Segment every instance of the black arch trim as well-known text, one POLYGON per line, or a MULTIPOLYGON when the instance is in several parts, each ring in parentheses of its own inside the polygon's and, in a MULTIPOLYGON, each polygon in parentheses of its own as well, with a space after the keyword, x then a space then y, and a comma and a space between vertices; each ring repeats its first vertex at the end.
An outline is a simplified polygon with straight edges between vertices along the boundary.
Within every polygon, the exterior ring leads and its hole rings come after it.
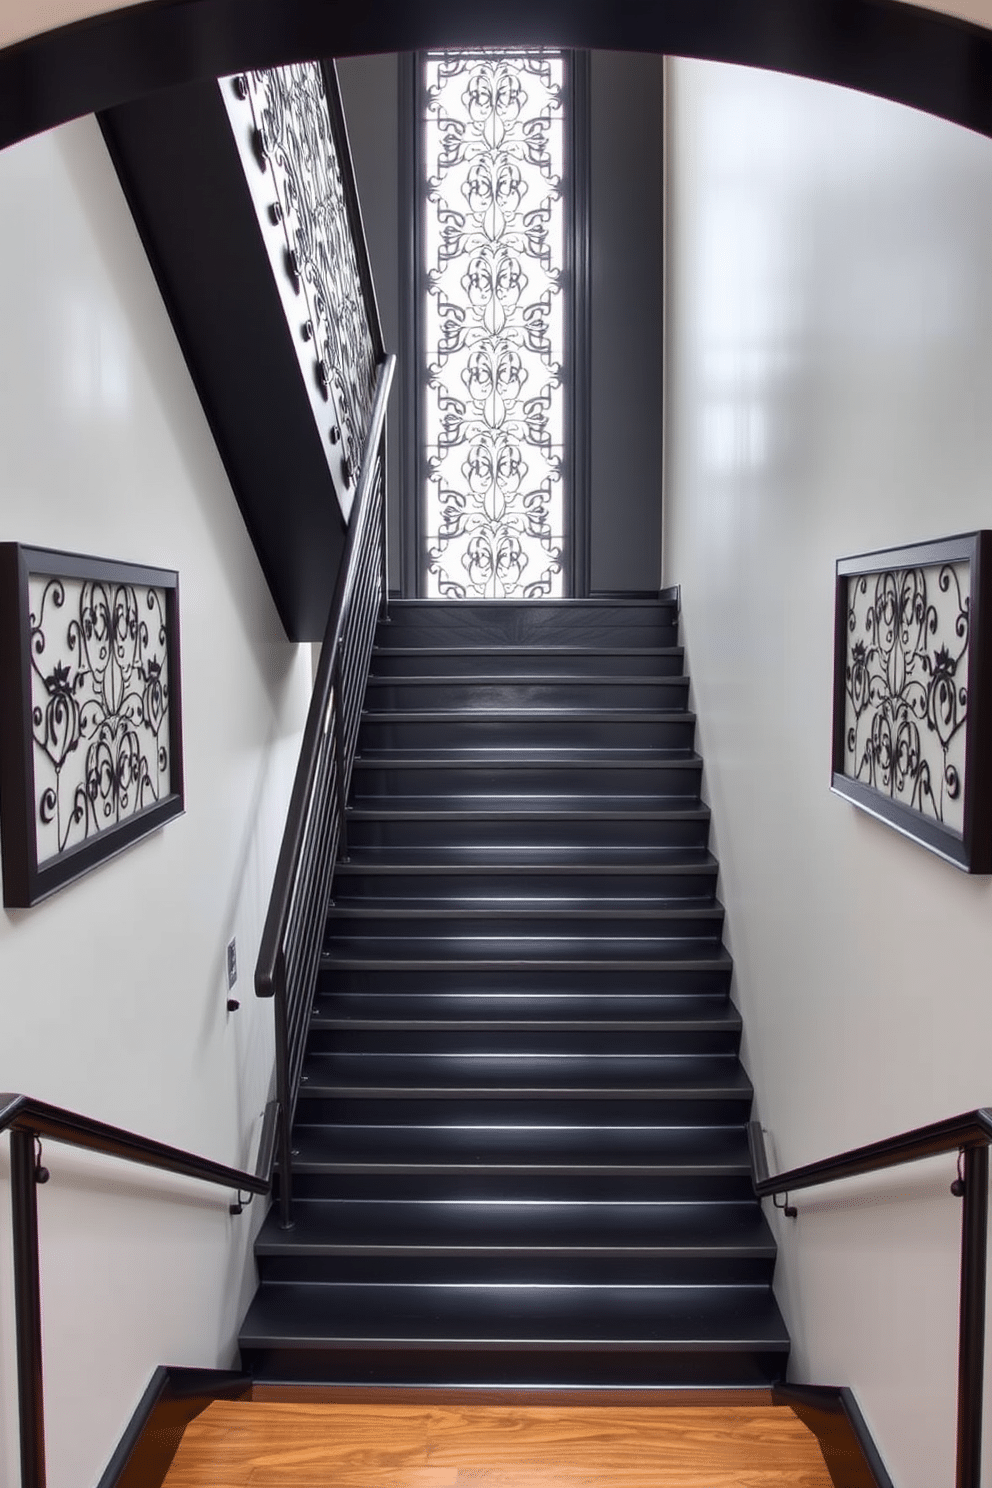
POLYGON ((992 31, 897 0, 149 0, 129 8, 48 32, 0 52, 0 148, 77 116, 111 107, 157 90, 243 69, 315 57, 413 49, 438 45, 547 43, 569 47, 653 51, 768 68, 843 85, 910 105, 992 137, 992 31))

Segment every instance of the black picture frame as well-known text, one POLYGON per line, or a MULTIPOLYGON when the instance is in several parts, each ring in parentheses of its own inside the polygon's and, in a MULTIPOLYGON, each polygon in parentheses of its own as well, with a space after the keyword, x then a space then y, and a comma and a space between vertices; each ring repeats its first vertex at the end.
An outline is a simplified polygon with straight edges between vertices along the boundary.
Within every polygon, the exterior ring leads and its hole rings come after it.
POLYGON ((992 595, 992 531, 980 530, 938 540, 867 553, 838 560, 836 565, 831 790, 962 870, 974 874, 992 874, 992 675, 992 595), (856 638, 863 619, 865 636, 881 636, 875 649, 856 638), (942 757, 939 783, 924 755, 942 757), (960 575, 967 569, 967 597, 963 596, 960 575))
POLYGON ((175 571, 6 542, 0 544, 0 839, 5 907, 22 909, 35 905, 184 811, 180 666, 178 576, 175 571), (83 657, 108 654, 91 619, 98 613, 110 619, 122 645, 115 650, 115 673, 104 663, 99 699, 83 698, 82 690, 101 665, 83 666, 83 657), (45 615, 49 612, 66 624, 68 659, 46 647, 45 615), (56 843, 66 822, 65 846, 39 853, 39 836, 54 820, 42 810, 56 813, 56 843), (61 770, 71 764, 84 769, 84 781, 71 787, 71 803, 60 800, 61 770), (104 595, 109 588, 115 596, 110 606, 93 601, 88 609, 86 639, 82 632, 84 596, 104 595), (40 614, 31 615, 30 582, 45 581, 40 614), (152 744, 158 792, 155 788, 138 727, 152 744), (39 800, 40 776, 53 767, 56 788, 42 788, 46 801, 39 800), (72 590, 79 584, 78 616, 73 610, 72 590), (58 749, 61 763, 56 766, 51 750, 58 749))

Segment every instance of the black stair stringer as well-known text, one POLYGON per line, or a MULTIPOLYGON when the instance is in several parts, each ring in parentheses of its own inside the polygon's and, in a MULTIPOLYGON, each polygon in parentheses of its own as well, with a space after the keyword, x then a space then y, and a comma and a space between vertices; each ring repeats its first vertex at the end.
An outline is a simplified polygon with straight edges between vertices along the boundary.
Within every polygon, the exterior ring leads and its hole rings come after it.
POLYGON ((472 604, 397 602, 377 637, 349 809, 349 860, 338 864, 294 1127, 294 1229, 283 1231, 273 1210, 255 1243, 261 1282, 240 1334, 243 1363, 258 1380, 389 1384, 755 1386, 784 1380, 790 1342, 771 1289, 776 1247, 751 1188, 746 1131, 753 1091, 739 1060, 740 1019, 729 997, 731 971, 716 883, 673 600, 472 604))

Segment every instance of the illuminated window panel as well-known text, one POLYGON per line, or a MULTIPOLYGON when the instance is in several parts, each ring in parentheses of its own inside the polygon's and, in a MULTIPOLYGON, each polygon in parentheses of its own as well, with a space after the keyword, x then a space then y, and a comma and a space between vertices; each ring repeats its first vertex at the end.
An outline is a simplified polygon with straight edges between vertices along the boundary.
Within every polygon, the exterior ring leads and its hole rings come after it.
POLYGON ((532 599, 562 596, 565 582, 567 315, 565 140, 566 60, 558 51, 428 53, 424 59, 421 250, 423 258, 421 342, 426 595, 439 598, 532 599))

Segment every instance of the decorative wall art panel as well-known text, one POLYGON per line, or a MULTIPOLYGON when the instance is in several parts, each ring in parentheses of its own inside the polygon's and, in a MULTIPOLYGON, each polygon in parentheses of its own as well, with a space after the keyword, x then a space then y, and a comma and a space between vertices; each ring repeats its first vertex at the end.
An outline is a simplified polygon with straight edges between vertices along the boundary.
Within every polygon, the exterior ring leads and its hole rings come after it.
POLYGON ((988 629, 992 612, 987 593, 992 577, 992 533, 982 532, 840 560, 837 564, 832 789, 968 872, 992 873, 992 761, 989 757, 990 666, 992 654, 988 629))
POLYGON ((31 906, 183 810, 178 631, 178 577, 172 572, 5 543, 0 546, 0 824, 5 906, 31 906))
POLYGON ((315 61, 220 78, 219 84, 299 362, 344 518, 348 517, 356 489, 375 386, 377 358, 375 343, 365 306, 365 289, 352 235, 344 177, 322 66, 315 61))

